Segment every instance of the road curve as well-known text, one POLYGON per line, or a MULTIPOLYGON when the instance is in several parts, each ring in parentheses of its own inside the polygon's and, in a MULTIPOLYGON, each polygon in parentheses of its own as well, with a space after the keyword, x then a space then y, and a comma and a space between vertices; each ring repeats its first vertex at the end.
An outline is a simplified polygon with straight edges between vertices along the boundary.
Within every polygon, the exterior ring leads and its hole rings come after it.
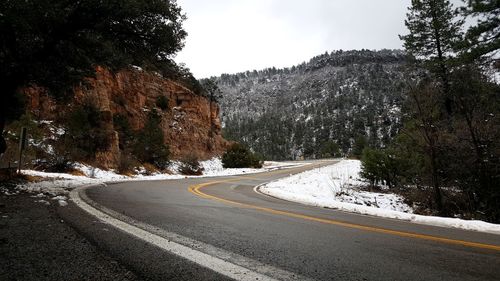
MULTIPOLYGON (((412 223, 355 214, 298 204, 266 196, 254 191, 254 187, 260 184, 332 162, 316 162, 312 165, 257 174, 225 177, 141 182, 125 182, 102 187, 89 188, 85 192, 86 197, 97 205, 123 216, 121 220, 144 224, 158 235, 177 234, 187 239, 186 246, 206 250, 197 243, 228 253, 226 259, 231 262, 233 255, 275 269, 286 279, 294 279, 337 280, 498 280, 500 273, 500 235, 421 225, 412 223)), ((73 205, 62 211, 62 216, 100 247, 109 252, 144 279, 155 280, 177 279, 182 280, 226 280, 226 276, 173 254, 161 250, 108 224, 102 224, 73 205)))

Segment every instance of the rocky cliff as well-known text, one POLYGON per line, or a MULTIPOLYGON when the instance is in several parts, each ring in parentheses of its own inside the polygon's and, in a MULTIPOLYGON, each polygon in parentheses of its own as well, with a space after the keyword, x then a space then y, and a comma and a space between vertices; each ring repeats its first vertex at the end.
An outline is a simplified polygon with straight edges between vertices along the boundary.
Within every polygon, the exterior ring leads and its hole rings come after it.
POLYGON ((169 146, 172 159, 180 158, 188 154, 196 154, 201 160, 220 154, 225 150, 227 143, 221 136, 221 127, 219 117, 219 108, 216 103, 212 103, 205 97, 197 95, 187 88, 171 80, 165 79, 154 73, 149 73, 139 69, 129 69, 114 73, 102 68, 98 67, 95 78, 87 79, 74 89, 74 97, 70 102, 56 102, 40 89, 36 88, 30 88, 25 91, 28 98, 28 109, 40 120, 56 120, 64 117, 63 113, 68 111, 75 105, 81 104, 87 100, 91 100, 101 113, 102 121, 107 127, 110 134, 111 145, 107 151, 99 152, 96 158, 100 165, 110 168, 116 167, 120 157, 118 133, 114 130, 113 117, 118 114, 127 118, 132 130, 137 131, 143 128, 149 111, 157 109, 161 116, 161 128, 165 136, 164 140, 169 146), (166 109, 157 108, 157 99, 161 96, 167 97, 168 105, 166 109))

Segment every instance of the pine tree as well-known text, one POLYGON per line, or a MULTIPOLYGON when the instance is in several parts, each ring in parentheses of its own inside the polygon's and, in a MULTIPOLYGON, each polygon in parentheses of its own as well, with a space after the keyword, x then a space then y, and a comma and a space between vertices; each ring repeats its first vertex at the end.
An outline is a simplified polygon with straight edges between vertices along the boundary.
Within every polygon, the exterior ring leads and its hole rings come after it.
MULTIPOLYGON (((400 37, 404 42, 405 49, 418 60, 424 62, 427 68, 441 80, 444 93, 448 95, 449 89, 449 66, 451 54, 453 53, 461 37, 461 27, 464 21, 456 19, 452 4, 447 0, 412 0, 411 8, 409 7, 405 24, 410 33, 400 37)), ((450 111, 451 107, 450 101, 447 100, 447 110, 450 111)))
POLYGON ((165 144, 164 135, 161 125, 161 117, 157 111, 153 110, 148 113, 146 122, 143 129, 138 132, 135 138, 135 141, 133 149, 133 153, 141 162, 153 164, 158 168, 163 169, 168 166, 170 153, 168 145, 165 144))
POLYGON ((462 9, 463 14, 468 17, 477 19, 477 23, 468 29, 465 37, 461 58, 465 60, 465 62, 471 62, 480 58, 488 62, 490 58, 497 58, 498 52, 500 48, 500 1, 496 0, 469 0, 468 6, 462 9))

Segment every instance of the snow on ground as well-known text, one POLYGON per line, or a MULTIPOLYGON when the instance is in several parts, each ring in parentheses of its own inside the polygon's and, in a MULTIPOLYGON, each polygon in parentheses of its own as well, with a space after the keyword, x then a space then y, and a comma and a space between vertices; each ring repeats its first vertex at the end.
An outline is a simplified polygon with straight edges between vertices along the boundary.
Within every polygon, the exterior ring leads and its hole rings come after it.
POLYGON ((456 228, 500 234, 500 225, 474 220, 466 220, 455 218, 436 217, 413 214, 412 208, 403 202, 403 198, 399 195, 364 191, 359 188, 363 183, 359 179, 360 161, 356 160, 343 160, 336 164, 304 172, 260 186, 257 190, 265 194, 287 200, 315 206, 331 208, 355 213, 409 221, 422 224, 456 228))
POLYGON ((39 180, 18 185, 16 191, 4 189, 0 186, 0 191, 6 195, 16 195, 20 190, 36 194, 33 198, 38 198, 37 202, 50 205, 51 201, 42 198, 49 198, 62 206, 67 206, 67 194, 76 187, 93 184, 101 184, 109 182, 125 181, 160 180, 168 180, 179 179, 189 177, 208 177, 237 175, 264 172, 277 169, 307 164, 303 163, 265 162, 263 168, 257 169, 245 168, 223 169, 221 158, 214 158, 209 160, 200 162, 204 169, 203 176, 186 176, 182 175, 177 172, 180 162, 173 161, 169 168, 175 174, 158 173, 154 173, 147 176, 143 167, 136 168, 136 176, 127 176, 118 174, 111 170, 108 171, 80 163, 75 164, 75 169, 81 172, 84 176, 75 175, 64 173, 50 173, 32 170, 22 170, 23 174, 40 178, 39 180))
POLYGON ((405 204, 402 197, 394 194, 370 192, 360 190, 356 187, 363 185, 358 176, 360 169, 360 162, 357 160, 344 160, 337 164, 319 168, 305 172, 261 186, 259 191, 277 197, 306 204, 339 209, 345 205, 360 208, 364 206, 372 206, 389 210, 405 212, 412 212, 411 207, 405 204))
POLYGON ((223 168, 222 162, 220 158, 212 158, 212 159, 200 162, 200 163, 204 169, 203 176, 207 177, 236 175, 252 173, 256 173, 278 169, 298 166, 307 164, 309 163, 289 162, 283 162, 265 161, 262 168, 257 169, 253 168, 223 168))
POLYGON ((250 168, 230 168, 224 169, 220 158, 213 158, 206 161, 199 162, 204 169, 203 176, 207 177, 220 176, 224 176, 244 174, 251 173, 256 173, 269 170, 265 168, 258 169, 250 168))

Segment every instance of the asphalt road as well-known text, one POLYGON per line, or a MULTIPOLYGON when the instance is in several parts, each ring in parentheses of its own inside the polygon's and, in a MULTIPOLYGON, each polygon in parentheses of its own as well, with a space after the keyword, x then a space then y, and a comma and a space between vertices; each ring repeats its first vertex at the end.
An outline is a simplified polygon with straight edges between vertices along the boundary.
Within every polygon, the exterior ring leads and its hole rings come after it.
MULTIPOLYGON (((125 216, 120 219, 133 223, 148 224, 150 230, 161 236, 163 232, 174 233, 257 262, 298 275, 298 279, 307 278, 319 280, 500 280, 500 235, 429 226, 354 214, 293 203, 256 193, 253 188, 262 183, 312 168, 312 165, 264 173, 229 177, 139 182, 128 182, 87 189, 85 193, 92 202, 125 216)), ((223 275, 158 248, 115 228, 111 225, 101 223, 73 204, 66 208, 61 208, 62 216, 83 234, 122 263, 139 277, 151 280, 226 280, 223 275)), ((316 162, 315 166, 330 164, 332 162, 316 162)))

